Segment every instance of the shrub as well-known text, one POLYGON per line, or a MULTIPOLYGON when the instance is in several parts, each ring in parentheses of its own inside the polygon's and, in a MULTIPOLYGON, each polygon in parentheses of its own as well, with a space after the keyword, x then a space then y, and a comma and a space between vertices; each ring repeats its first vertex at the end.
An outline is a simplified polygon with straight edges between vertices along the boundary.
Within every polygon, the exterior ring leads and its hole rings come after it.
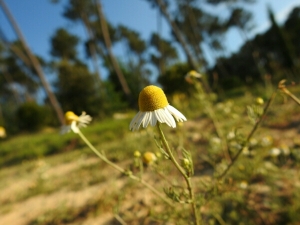
POLYGON ((19 107, 16 113, 16 114, 18 125, 21 130, 34 131, 38 130, 39 129, 45 125, 46 117, 48 113, 48 110, 43 106, 41 106, 34 102, 26 102, 19 107))

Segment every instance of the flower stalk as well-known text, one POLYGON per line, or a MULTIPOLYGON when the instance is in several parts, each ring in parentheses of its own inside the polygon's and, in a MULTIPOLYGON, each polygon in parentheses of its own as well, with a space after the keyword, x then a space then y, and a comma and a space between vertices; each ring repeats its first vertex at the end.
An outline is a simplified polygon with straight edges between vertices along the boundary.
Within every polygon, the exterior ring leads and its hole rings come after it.
POLYGON ((192 185, 191 178, 186 172, 180 165, 177 161, 173 154, 173 153, 170 148, 163 132, 161 128, 161 125, 158 121, 157 126, 157 128, 160 136, 161 138, 166 151, 169 156, 169 158, 185 180, 189 194, 190 201, 188 202, 191 204, 194 217, 196 225, 200 225, 201 224, 200 219, 200 214, 197 213, 197 207, 195 199, 195 196, 192 185))
POLYGON ((248 135, 246 140, 245 142, 238 152, 233 157, 231 162, 223 172, 218 176, 217 177, 218 180, 222 179, 228 172, 230 169, 235 163, 245 147, 248 145, 250 140, 264 119, 267 112, 269 108, 277 93, 275 90, 270 98, 264 107, 262 115, 260 116, 254 125, 252 129, 248 135))
POLYGON ((198 93, 199 97, 203 96, 203 97, 206 101, 206 113, 207 115, 211 120, 215 128, 216 132, 218 136, 221 140, 221 144, 224 156, 226 157, 227 161, 231 162, 232 160, 229 151, 226 138, 223 132, 220 124, 212 107, 212 103, 209 99, 209 97, 207 93, 203 90, 202 83, 195 83, 195 87, 198 93))
POLYGON ((299 105, 300 105, 300 100, 287 89, 285 85, 286 80, 282 80, 281 82, 280 80, 278 87, 281 91, 287 95, 299 105))
POLYGON ((134 175, 133 175, 131 171, 128 171, 119 166, 108 159, 107 160, 106 156, 99 152, 90 142, 83 134, 78 128, 78 133, 77 133, 80 137, 95 154, 102 160, 106 163, 111 166, 115 169, 123 174, 127 175, 130 178, 139 182, 149 189, 150 190, 166 203, 171 206, 174 207, 172 203, 167 199, 156 189, 141 178, 134 175))

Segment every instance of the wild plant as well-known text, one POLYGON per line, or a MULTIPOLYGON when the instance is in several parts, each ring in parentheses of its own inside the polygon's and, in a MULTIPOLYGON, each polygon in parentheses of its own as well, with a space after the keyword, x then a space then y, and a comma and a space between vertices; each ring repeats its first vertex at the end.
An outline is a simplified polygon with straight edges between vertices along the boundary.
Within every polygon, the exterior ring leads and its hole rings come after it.
MULTIPOLYGON (((176 147, 172 146, 163 129, 163 125, 176 129, 187 121, 186 117, 174 107, 170 105, 166 96, 161 88, 151 85, 144 88, 140 93, 138 101, 139 111, 132 120, 129 126, 130 131, 138 131, 141 127, 145 129, 150 125, 156 128, 154 140, 159 151, 155 153, 135 151, 133 155, 133 168, 124 169, 106 157, 105 153, 96 149, 79 129, 90 123, 92 118, 83 112, 80 117, 71 112, 65 113, 66 125, 62 132, 73 130, 100 159, 127 177, 140 183, 150 190, 171 208, 175 209, 179 217, 178 205, 190 205, 190 216, 185 217, 187 224, 226 224, 225 220, 236 221, 233 217, 224 214, 225 206, 231 199, 244 207, 246 211, 252 211, 240 196, 247 196, 247 190, 249 183, 247 176, 251 179, 252 174, 258 174, 259 167, 255 168, 246 159, 240 160, 242 154, 258 163, 263 163, 262 152, 256 155, 256 151, 270 145, 272 138, 264 137, 259 141, 254 137, 256 132, 266 118, 273 101, 279 92, 284 93, 300 105, 300 100, 286 88, 285 81, 281 81, 276 89, 265 103, 262 98, 257 98, 253 104, 247 106, 246 110, 251 126, 248 132, 241 134, 238 127, 232 127, 228 128, 222 125, 222 118, 219 114, 218 109, 225 110, 225 107, 220 107, 202 79, 201 75, 193 70, 187 74, 186 78, 194 87, 194 97, 204 109, 204 113, 214 126, 214 133, 209 138, 209 143, 206 147, 207 154, 199 157, 210 164, 213 169, 208 180, 195 180, 195 167, 194 158, 196 154, 182 146, 176 147), (145 167, 151 167, 167 184, 163 191, 151 185, 142 178, 145 167), (168 164, 174 168, 181 177, 184 184, 176 183, 176 185, 169 179, 166 171, 162 172, 159 168, 158 161, 168 164), (236 196, 234 195, 235 183, 239 183, 240 190, 236 196), (244 162, 252 168, 245 168, 244 162), (138 169, 138 174, 133 170, 138 169)), ((272 154, 277 156, 279 150, 272 149, 272 154)), ((261 216, 260 220, 264 221, 264 216, 261 216)), ((234 103, 228 103, 230 108, 234 103)), ((232 111, 231 117, 236 117, 232 111)))

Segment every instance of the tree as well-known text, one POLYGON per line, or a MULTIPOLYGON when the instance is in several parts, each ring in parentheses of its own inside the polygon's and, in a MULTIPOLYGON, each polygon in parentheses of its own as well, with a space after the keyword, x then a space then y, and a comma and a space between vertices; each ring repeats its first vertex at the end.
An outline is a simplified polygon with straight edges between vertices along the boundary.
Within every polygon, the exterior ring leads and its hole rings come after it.
POLYGON ((116 73, 124 93, 130 101, 131 97, 131 91, 124 76, 114 55, 112 49, 111 39, 110 38, 109 33, 104 14, 102 10, 102 6, 100 0, 96 1, 96 6, 100 22, 101 28, 102 33, 107 50, 112 63, 114 69, 116 73))
POLYGON ((64 116, 58 101, 57 101, 56 97, 53 93, 50 86, 47 81, 42 69, 39 61, 38 60, 31 51, 26 42, 24 37, 15 20, 13 16, 10 12, 8 8, 5 4, 3 0, 0 0, 0 4, 3 10, 11 24, 19 39, 22 44, 28 58, 39 77, 44 88, 51 103, 51 104, 55 111, 61 124, 64 124, 64 116))
POLYGON ((135 55, 141 63, 143 60, 143 54, 145 53, 146 49, 147 46, 145 41, 141 39, 140 35, 138 32, 131 29, 123 25, 119 25, 117 29, 118 37, 119 40, 123 40, 125 43, 127 48, 127 52, 130 56, 132 59, 135 55))
POLYGON ((286 36, 286 38, 290 41, 290 45, 293 46, 294 55, 295 55, 294 61, 298 67, 300 66, 300 62, 299 58, 300 54, 300 50, 299 35, 298 35, 300 32, 300 7, 295 7, 291 12, 288 17, 284 24, 283 30, 284 29, 286 36))
POLYGON ((86 42, 89 50, 89 52, 92 57, 92 61, 95 73, 94 75, 94 79, 96 83, 96 85, 95 86, 99 88, 101 85, 101 76, 98 63, 99 63, 99 60, 97 54, 97 48, 95 42, 95 32, 92 27, 91 25, 91 21, 95 20, 96 17, 94 4, 93 4, 92 0, 87 0, 83 1, 79 0, 69 0, 69 2, 67 6, 66 6, 63 14, 65 18, 69 19, 73 22, 82 22, 86 31, 88 37, 88 41, 86 42))
POLYGON ((206 43, 211 48, 215 50, 223 50, 222 38, 224 38, 224 34, 226 30, 224 25, 217 16, 211 14, 206 12, 201 9, 183 1, 183 2, 180 1, 176 18, 176 23, 182 32, 185 39, 188 44, 189 48, 194 56, 202 66, 207 66, 203 49, 203 44, 206 43))
POLYGON ((154 7, 158 7, 160 11, 161 11, 171 28, 175 36, 177 41, 179 42, 183 49, 186 55, 188 60, 194 69, 197 70, 199 69, 199 66, 197 61, 193 55, 192 54, 185 39, 184 39, 183 35, 181 31, 176 24, 174 20, 168 11, 168 5, 165 0, 148 0, 154 7))
POLYGON ((51 44, 52 46, 51 55, 55 57, 58 57, 64 60, 76 60, 77 58, 77 54, 76 47, 79 41, 79 39, 77 36, 69 34, 65 29, 61 28, 58 28, 56 32, 51 38, 51 44))
POLYGON ((93 74, 90 73, 85 65, 78 62, 71 64, 65 61, 61 61, 58 66, 58 79, 55 86, 57 90, 57 95, 63 107, 64 111, 73 111, 77 114, 81 114, 82 111, 86 111, 91 115, 95 116, 99 114, 101 110, 101 105, 102 101, 98 94, 94 84, 93 74))
POLYGON ((160 38, 158 34, 157 33, 153 33, 150 39, 150 46, 154 47, 155 51, 155 53, 150 54, 151 60, 151 61, 154 65, 158 67, 158 71, 162 74, 165 72, 165 68, 170 66, 170 65, 178 60, 178 55, 177 51, 175 47, 173 47, 171 42, 165 39, 160 38))
MULTIPOLYGON (((31 70, 23 62, 20 58, 13 53, 10 49, 6 48, 0 42, 0 75, 1 73, 0 82, 0 90, 1 98, 0 102, 4 103, 8 101, 12 100, 17 104, 33 98, 36 93, 37 89, 39 88, 39 84, 37 75, 31 70)), ((16 42, 17 43, 9 43, 14 46, 20 50, 20 43, 16 42)))
POLYGON ((147 48, 146 41, 142 40, 139 33, 127 27, 121 25, 117 27, 114 39, 124 44, 126 56, 127 56, 120 61, 120 67, 125 78, 131 91, 131 98, 129 102, 128 99, 122 92, 122 87, 119 81, 115 70, 111 69, 109 75, 108 79, 113 85, 116 92, 131 106, 136 106, 136 100, 138 97, 140 90, 145 86, 149 84, 149 80, 150 72, 147 66, 146 52, 147 48))
POLYGON ((268 7, 268 11, 269 17, 271 24, 272 24, 271 29, 275 34, 277 38, 279 46, 281 50, 281 52, 284 56, 285 61, 285 65, 289 68, 291 68, 295 66, 293 60, 294 56, 292 48, 289 42, 286 38, 282 30, 277 23, 273 12, 270 7, 268 7))
POLYGON ((167 95, 171 95, 181 93, 189 95, 191 94, 192 86, 186 82, 185 81, 185 77, 186 73, 190 70, 190 68, 189 64, 185 63, 177 63, 167 68, 164 74, 161 75, 158 80, 159 82, 163 87, 164 91, 167 95))
POLYGON ((291 37, 297 37, 300 29, 295 26, 299 21, 300 16, 296 14, 292 11, 288 18, 281 28, 274 20, 273 25, 268 30, 261 34, 256 35, 253 39, 248 41, 241 47, 239 51, 226 58, 225 57, 219 58, 216 63, 222 63, 230 75, 224 76, 216 65, 209 71, 210 74, 217 73, 221 75, 220 80, 224 87, 233 87, 242 84, 249 84, 264 81, 266 74, 268 79, 269 74, 272 75, 274 81, 278 81, 286 76, 286 70, 290 71, 297 68, 296 59, 300 55, 295 53, 291 54, 287 44, 292 43, 295 50, 300 48, 300 45, 296 38, 291 40, 291 37), (256 51, 257 48, 260 51, 256 51), (295 65, 291 65, 292 62, 295 65))
POLYGON ((55 84, 57 96, 61 103, 64 111, 73 111, 79 114, 83 111, 85 111, 94 116, 100 113, 102 98, 97 88, 94 84, 94 78, 95 74, 90 73, 86 65, 77 58, 77 53, 76 49, 78 44, 78 37, 69 33, 65 29, 59 28, 51 38, 51 54, 55 56, 55 60, 52 64, 52 68, 57 71, 57 79, 55 84))

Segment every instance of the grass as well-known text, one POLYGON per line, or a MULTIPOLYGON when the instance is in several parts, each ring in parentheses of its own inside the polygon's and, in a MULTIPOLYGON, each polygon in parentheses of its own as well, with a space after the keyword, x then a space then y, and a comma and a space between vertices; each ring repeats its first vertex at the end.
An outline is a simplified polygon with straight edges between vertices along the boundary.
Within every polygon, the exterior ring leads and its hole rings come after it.
MULTIPOLYGON (((189 206, 174 203, 175 208, 169 208, 137 182, 132 181, 105 164, 94 155, 74 133, 60 135, 58 130, 47 130, 32 134, 24 134, 0 141, 0 160, 0 217, 15 224, 33 225, 60 224, 121 224, 125 222, 129 224, 164 224, 168 221, 172 224, 187 224, 186 221, 190 221, 189 206)), ((177 157, 182 158, 179 150, 183 147, 191 152, 195 166, 195 175, 193 179, 196 189, 197 199, 201 206, 202 218, 209 224, 299 224, 300 198, 300 178, 298 173, 300 165, 300 146, 298 130, 300 107, 290 100, 285 101, 278 95, 264 121, 255 134, 248 149, 244 149, 237 161, 224 179, 217 181, 214 177, 215 172, 224 170, 228 163, 221 148, 218 143, 217 134, 212 122, 201 110, 194 110, 197 103, 191 101, 191 108, 180 109, 190 119, 176 130, 163 126, 170 145, 177 157), (273 148, 279 149, 280 154, 272 155, 273 148)), ((137 150, 143 153, 147 151, 155 152, 159 151, 153 139, 154 134, 157 140, 156 130, 150 127, 133 133, 127 129, 133 114, 127 118, 117 120, 112 118, 101 121, 96 120, 82 131, 95 147, 111 160, 123 168, 132 170, 138 176, 140 172, 134 165, 133 152, 137 150)), ((247 115, 246 105, 253 105, 258 93, 235 97, 234 91, 229 99, 214 103, 214 111, 227 140, 229 152, 232 156, 237 152, 253 126, 247 115)), ((145 167, 142 174, 143 178, 162 192, 170 187, 175 186, 175 190, 184 194, 184 190, 180 186, 183 180, 170 165, 169 161, 161 157, 155 166, 145 167)), ((298 89, 294 88, 294 93, 299 96, 298 89)))

